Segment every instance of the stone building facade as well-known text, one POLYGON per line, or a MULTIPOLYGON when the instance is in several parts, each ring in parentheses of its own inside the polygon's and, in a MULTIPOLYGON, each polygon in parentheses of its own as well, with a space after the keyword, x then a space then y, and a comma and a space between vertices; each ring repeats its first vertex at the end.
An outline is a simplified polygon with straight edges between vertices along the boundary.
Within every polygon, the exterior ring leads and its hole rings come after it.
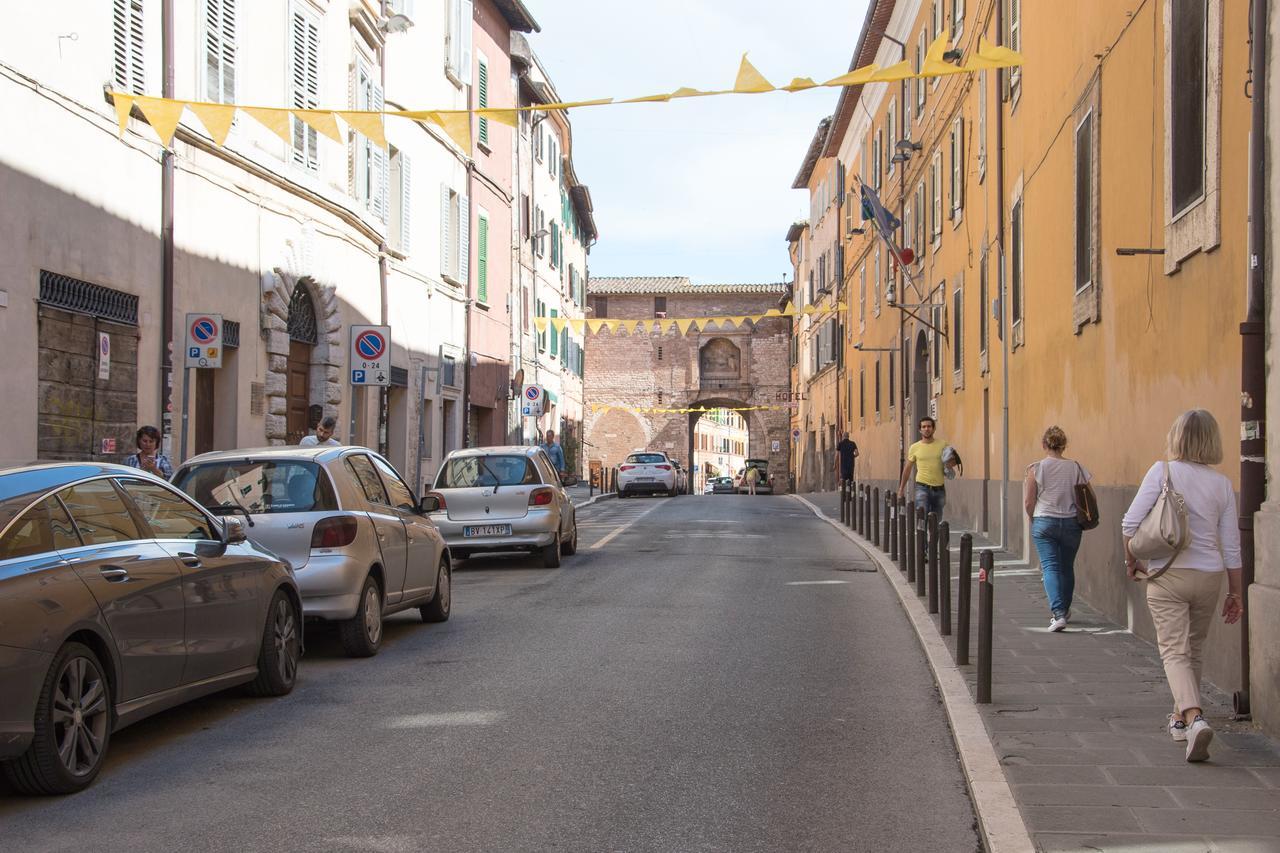
MULTIPOLYGON (((693 458, 693 435, 700 413, 637 413, 625 409, 654 408, 780 406, 790 392, 791 318, 773 317, 724 329, 689 328, 688 332, 587 332, 585 396, 591 405, 620 407, 608 411, 587 409, 585 435, 589 460, 611 468, 637 449, 659 449, 686 464, 693 458)), ((646 320, 759 315, 778 307, 789 291, 786 284, 724 284, 696 285, 682 277, 591 279, 588 285, 588 319, 646 320)), ((749 434, 747 457, 766 459, 780 489, 785 485, 789 462, 790 413, 782 408, 742 412, 749 434)))

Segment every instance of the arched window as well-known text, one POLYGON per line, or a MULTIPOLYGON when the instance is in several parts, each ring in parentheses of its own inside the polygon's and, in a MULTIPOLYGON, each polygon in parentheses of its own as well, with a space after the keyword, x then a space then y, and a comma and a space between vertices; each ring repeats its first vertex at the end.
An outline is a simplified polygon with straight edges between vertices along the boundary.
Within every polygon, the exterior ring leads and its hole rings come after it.
POLYGON ((287 328, 290 340, 314 346, 318 343, 317 319, 313 302, 305 286, 300 282, 295 287, 291 296, 288 311, 287 328))

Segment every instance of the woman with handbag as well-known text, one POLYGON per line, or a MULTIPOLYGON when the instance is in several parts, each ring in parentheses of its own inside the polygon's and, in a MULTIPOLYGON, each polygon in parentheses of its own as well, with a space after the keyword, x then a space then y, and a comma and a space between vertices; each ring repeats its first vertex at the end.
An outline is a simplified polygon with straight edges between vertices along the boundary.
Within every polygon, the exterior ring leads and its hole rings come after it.
POLYGON ((1027 467, 1024 483, 1024 507, 1032 522, 1032 536, 1041 564, 1043 582, 1051 613, 1048 631, 1061 632, 1069 620, 1075 582, 1074 563, 1084 528, 1078 518, 1077 486, 1082 485, 1086 488, 1091 476, 1079 463, 1065 458, 1063 453, 1067 445, 1065 431, 1052 425, 1042 436, 1042 446, 1047 454, 1045 458, 1027 467))
POLYGON ((1167 461, 1153 464, 1122 521, 1128 576, 1134 580, 1146 580, 1146 597, 1156 631, 1158 645, 1174 701, 1174 713, 1169 716, 1169 732, 1175 741, 1186 742, 1186 761, 1205 761, 1214 730, 1203 720, 1200 690, 1203 646, 1226 574, 1229 589, 1220 611, 1226 623, 1233 624, 1242 616, 1242 570, 1236 501, 1231 479, 1210 467, 1224 459, 1219 426, 1210 412, 1197 408, 1177 417, 1167 437, 1167 461))

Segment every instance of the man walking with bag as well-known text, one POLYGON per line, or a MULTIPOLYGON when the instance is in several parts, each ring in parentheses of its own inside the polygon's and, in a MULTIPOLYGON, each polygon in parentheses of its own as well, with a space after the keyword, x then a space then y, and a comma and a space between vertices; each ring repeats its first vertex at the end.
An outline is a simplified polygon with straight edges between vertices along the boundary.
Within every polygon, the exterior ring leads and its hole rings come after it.
POLYGON ((936 422, 931 416, 920 419, 919 428, 921 438, 908 449, 907 460, 902 472, 898 492, 899 498, 905 495, 908 482, 914 481, 913 500, 919 514, 925 517, 931 512, 941 521, 946 501, 944 465, 943 458, 944 443, 935 438, 936 422))

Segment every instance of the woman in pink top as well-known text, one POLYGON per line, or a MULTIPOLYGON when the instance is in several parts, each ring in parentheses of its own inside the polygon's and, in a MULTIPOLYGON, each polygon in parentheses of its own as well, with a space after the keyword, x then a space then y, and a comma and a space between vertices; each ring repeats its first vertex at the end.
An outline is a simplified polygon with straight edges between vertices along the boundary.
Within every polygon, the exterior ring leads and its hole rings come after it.
MULTIPOLYGON (((1200 409, 1186 412, 1176 419, 1167 438, 1168 473, 1172 488, 1182 496, 1187 506, 1190 543, 1175 558, 1167 571, 1147 582, 1146 597, 1156 630, 1158 645, 1174 701, 1174 713, 1169 716, 1169 729, 1174 741, 1186 742, 1186 761, 1205 761, 1214 732, 1203 719, 1200 689, 1203 644, 1222 593, 1224 573, 1229 587, 1220 609, 1225 622, 1232 625, 1242 617, 1242 566, 1235 494, 1229 478, 1210 467, 1223 461, 1223 451, 1219 426, 1210 412, 1200 409)), ((1122 522, 1128 574, 1133 581, 1145 579, 1145 566, 1133 556, 1128 544, 1156 502, 1165 478, 1165 462, 1156 462, 1147 473, 1122 522)))

